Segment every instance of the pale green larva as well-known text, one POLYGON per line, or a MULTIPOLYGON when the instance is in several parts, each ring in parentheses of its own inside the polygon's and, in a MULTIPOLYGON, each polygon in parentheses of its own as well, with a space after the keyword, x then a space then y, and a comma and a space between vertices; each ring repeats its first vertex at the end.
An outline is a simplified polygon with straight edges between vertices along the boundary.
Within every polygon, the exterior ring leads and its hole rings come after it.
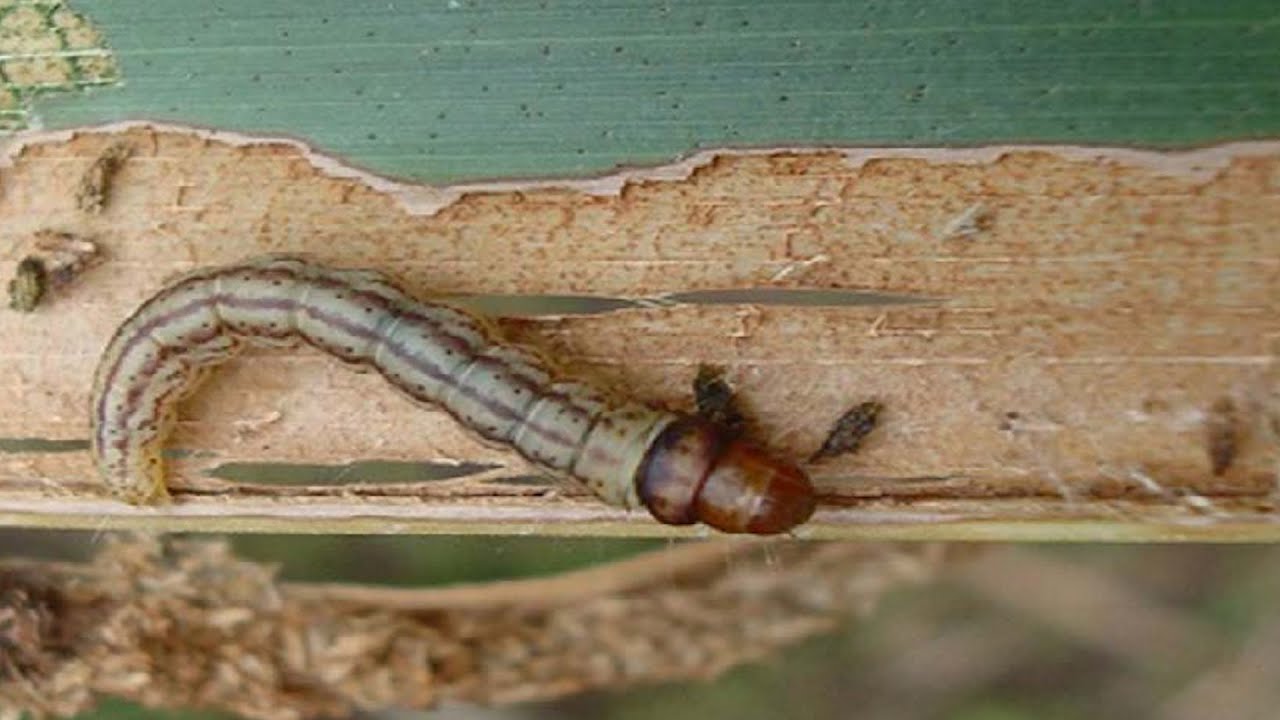
POLYGON ((646 506, 657 519, 672 524, 703 522, 729 532, 777 533, 807 520, 814 508, 814 493, 806 476, 793 464, 773 459, 710 422, 606 395, 581 382, 556 378, 547 363, 528 349, 499 341, 483 321, 458 309, 414 299, 381 274, 372 271, 331 269, 296 257, 270 256, 234 265, 198 271, 182 277, 145 302, 116 332, 103 354, 95 378, 91 411, 92 451, 102 477, 115 495, 138 504, 167 498, 160 452, 178 402, 210 367, 226 361, 245 345, 290 345, 303 341, 350 363, 370 365, 414 401, 441 406, 487 440, 507 444, 553 475, 579 480, 606 502, 627 507, 646 506))

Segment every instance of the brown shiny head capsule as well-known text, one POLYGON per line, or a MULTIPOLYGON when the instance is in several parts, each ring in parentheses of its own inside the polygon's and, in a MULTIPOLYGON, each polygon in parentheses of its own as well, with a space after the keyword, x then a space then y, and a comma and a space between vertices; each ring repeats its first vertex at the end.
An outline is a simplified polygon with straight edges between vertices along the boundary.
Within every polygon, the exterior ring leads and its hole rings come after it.
POLYGON ((794 464, 771 457, 755 446, 731 438, 719 426, 694 417, 685 417, 671 424, 654 441, 639 468, 635 479, 639 496, 656 519, 667 524, 680 525, 703 522, 721 531, 732 533, 775 534, 785 532, 809 519, 817 505, 814 491, 806 475, 794 464))

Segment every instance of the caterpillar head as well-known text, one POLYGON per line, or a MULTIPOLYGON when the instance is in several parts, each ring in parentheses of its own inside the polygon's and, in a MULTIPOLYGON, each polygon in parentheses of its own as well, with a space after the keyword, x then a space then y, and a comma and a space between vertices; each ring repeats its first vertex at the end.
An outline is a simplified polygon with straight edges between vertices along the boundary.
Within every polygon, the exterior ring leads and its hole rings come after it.
POLYGON ((639 468, 635 479, 639 496, 655 518, 667 524, 680 525, 702 522, 724 532, 760 534, 783 533, 808 520, 816 508, 816 496, 807 475, 793 463, 773 457, 754 445, 732 437, 721 427, 696 417, 684 417, 672 423, 653 442, 639 468))

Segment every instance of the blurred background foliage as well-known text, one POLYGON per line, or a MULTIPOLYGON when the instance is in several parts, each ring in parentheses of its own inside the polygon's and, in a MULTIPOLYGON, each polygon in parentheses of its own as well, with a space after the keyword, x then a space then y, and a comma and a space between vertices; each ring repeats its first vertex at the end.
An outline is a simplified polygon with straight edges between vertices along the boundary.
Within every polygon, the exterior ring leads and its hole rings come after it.
MULTIPOLYGON (((349 3, 338 0, 232 0, 200 2, 0 0, 0 131, 141 118, 304 139, 319 149, 380 173, 427 181, 597 174, 619 165, 659 163, 706 147, 788 145, 971 145, 1036 142, 1182 147, 1280 135, 1280 15, 1271 0, 940 2, 934 0, 664 3, 645 0, 349 3)), ((872 618, 716 680, 584 697, 500 711, 445 708, 442 718, 927 718, 985 720, 1161 717, 1274 718, 1280 689, 1280 551, 1262 547, 1067 547, 990 548, 935 585, 889 596, 872 618)), ((284 578, 426 585, 543 574, 626 556, 662 542, 588 539, 243 536, 233 542, 246 557, 279 563, 284 578)), ((0 537, 6 554, 86 556, 96 541, 94 535, 4 532, 0 537)), ((211 718, 210 714, 153 712, 111 702, 89 717, 211 718)))

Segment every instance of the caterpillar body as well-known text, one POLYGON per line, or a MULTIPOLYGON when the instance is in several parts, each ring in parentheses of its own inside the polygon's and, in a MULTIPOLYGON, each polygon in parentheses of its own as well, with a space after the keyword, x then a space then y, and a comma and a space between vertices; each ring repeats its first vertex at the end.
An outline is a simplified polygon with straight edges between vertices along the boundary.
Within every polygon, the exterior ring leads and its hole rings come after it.
POLYGON ((580 480, 605 502, 630 508, 642 505, 660 522, 679 525, 703 522, 722 531, 767 534, 784 532, 810 518, 816 501, 809 479, 795 464, 771 457, 711 421, 614 398, 583 382, 557 377, 547 361, 529 349, 500 341, 483 320, 451 306, 417 300, 377 271, 334 269, 291 256, 269 256, 222 267, 199 270, 179 278, 145 302, 119 328, 106 346, 95 375, 91 406, 92 453, 101 476, 115 495, 134 504, 165 500, 168 496, 160 450, 173 422, 176 404, 212 367, 227 360, 247 345, 292 345, 302 341, 350 363, 372 366, 391 384, 417 402, 440 406, 488 441, 507 444, 550 474, 580 480))

